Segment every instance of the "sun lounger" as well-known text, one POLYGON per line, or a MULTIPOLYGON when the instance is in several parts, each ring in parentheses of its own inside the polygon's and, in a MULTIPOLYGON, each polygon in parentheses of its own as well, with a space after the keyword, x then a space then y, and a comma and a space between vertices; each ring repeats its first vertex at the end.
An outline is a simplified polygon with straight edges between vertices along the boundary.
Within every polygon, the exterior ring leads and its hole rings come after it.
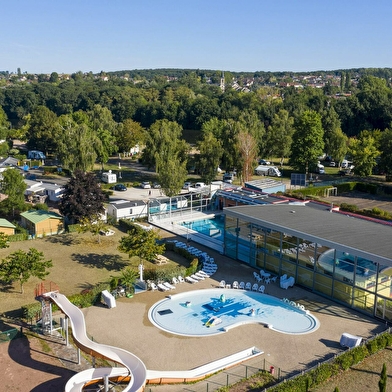
POLYGON ((243 289, 241 290, 245 289, 245 284, 242 280, 242 282, 240 282, 239 287, 239 289, 243 289))
POLYGON ((221 288, 225 288, 226 283, 223 279, 221 282, 220 280, 219 287, 221 288))
POLYGON ((176 287, 168 282, 163 282, 163 285, 169 289, 170 290, 174 290, 176 287))
POLYGON ((197 279, 201 280, 205 280, 206 276, 199 271, 200 272, 198 272, 194 274, 197 278, 197 279))
POLYGON ((184 283, 184 278, 182 276, 178 276, 178 280, 180 283, 184 283))
POLYGON ((172 278, 172 283, 175 285, 179 284, 179 280, 175 277, 172 278))
POLYGON ((233 290, 234 289, 238 289, 239 287, 238 281, 234 281, 232 285, 233 290))
POLYGON ((198 280, 191 277, 192 276, 189 276, 185 277, 185 280, 190 283, 195 284, 193 283, 198 283, 198 280))
POLYGON ((158 283, 158 285, 157 285, 160 290, 163 291, 167 291, 170 289, 167 287, 162 283, 158 283))
POLYGON ((152 291, 157 290, 158 290, 158 288, 154 282, 151 282, 150 285, 152 291))
POLYGON ((258 285, 257 283, 254 283, 252 287, 252 291, 258 291, 259 286, 258 285))
POLYGON ((205 280, 205 278, 200 276, 196 274, 192 274, 191 277, 194 279, 199 280, 197 281, 201 280, 205 280))
POLYGON ((209 278, 210 277, 209 274, 208 275, 205 271, 201 270, 197 272, 199 273, 197 274, 199 274, 205 277, 205 278, 209 278))
POLYGON ((245 290, 251 290, 252 288, 252 284, 249 282, 247 282, 245 286, 245 290))
POLYGON ((265 286, 264 285, 260 285, 259 290, 258 288, 258 292, 263 293, 264 293, 265 289, 265 286))

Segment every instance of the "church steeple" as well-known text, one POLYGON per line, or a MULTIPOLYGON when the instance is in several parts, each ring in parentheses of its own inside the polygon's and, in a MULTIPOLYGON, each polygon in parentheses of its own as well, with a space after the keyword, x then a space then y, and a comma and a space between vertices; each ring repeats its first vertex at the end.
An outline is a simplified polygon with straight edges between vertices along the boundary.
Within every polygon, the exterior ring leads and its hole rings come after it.
POLYGON ((224 73, 222 70, 222 75, 220 81, 220 87, 222 92, 226 91, 225 90, 225 82, 224 73))

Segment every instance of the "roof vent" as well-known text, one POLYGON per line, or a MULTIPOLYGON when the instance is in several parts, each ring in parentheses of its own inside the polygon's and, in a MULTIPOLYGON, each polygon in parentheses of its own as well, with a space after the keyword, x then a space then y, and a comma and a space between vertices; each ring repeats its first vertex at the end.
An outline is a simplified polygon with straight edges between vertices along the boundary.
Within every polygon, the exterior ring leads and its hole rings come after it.
POLYGON ((294 214, 296 211, 294 210, 289 211, 294 214))

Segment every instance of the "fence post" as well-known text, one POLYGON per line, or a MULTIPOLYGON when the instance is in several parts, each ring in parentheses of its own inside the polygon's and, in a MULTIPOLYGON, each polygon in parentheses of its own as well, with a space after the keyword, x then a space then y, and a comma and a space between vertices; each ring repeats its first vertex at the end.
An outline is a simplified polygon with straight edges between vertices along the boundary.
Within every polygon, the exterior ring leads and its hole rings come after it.
POLYGON ((227 374, 227 377, 226 386, 229 386, 229 374, 227 374))

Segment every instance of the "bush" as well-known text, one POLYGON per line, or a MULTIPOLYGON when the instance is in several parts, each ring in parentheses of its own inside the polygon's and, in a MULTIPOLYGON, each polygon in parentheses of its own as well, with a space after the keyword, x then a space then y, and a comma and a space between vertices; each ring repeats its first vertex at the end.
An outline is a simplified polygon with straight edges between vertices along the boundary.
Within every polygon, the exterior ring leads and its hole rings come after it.
POLYGON ((340 206, 340 210, 349 212, 353 212, 354 213, 358 211, 358 207, 356 205, 352 205, 347 203, 342 203, 340 206))

